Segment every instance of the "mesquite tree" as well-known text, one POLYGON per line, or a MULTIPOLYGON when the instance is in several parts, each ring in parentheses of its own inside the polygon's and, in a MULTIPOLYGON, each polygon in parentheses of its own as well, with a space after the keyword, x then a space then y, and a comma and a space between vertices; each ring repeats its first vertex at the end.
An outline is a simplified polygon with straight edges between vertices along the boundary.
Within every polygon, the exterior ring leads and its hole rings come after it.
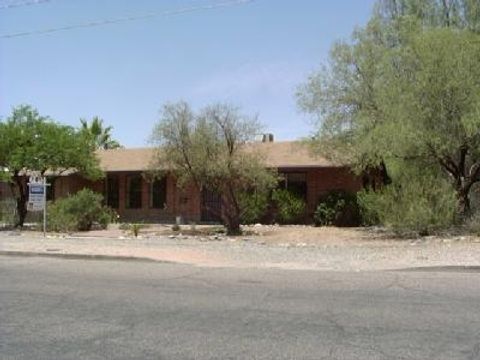
POLYGON ((249 143, 259 131, 260 127, 256 119, 241 114, 237 108, 228 105, 218 104, 207 107, 195 114, 186 102, 165 105, 159 122, 153 131, 152 140, 159 147, 153 167, 174 174, 180 186, 192 183, 200 190, 208 190, 220 195, 222 207, 220 215, 227 229, 228 234, 240 234, 240 219, 246 208, 240 197, 246 192, 264 192, 277 184, 277 178, 274 172, 267 169, 262 157, 249 143))
POLYGON ((313 143, 315 148, 323 154, 354 166, 359 172, 374 168, 382 168, 389 172, 407 165, 438 172, 450 181, 458 199, 458 214, 464 217, 470 214, 470 193, 474 184, 480 180, 480 36, 480 8, 478 1, 460 0, 380 0, 371 21, 364 28, 356 30, 350 42, 340 42, 334 45, 328 65, 313 74, 298 92, 299 106, 305 111, 316 115, 319 121, 318 132, 313 143))

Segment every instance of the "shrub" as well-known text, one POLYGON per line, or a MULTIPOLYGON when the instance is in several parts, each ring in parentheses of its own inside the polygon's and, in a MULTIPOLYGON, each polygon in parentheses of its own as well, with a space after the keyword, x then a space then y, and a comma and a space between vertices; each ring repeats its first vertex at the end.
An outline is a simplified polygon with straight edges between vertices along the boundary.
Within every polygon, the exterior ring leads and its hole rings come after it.
POLYGON ((305 212, 306 204, 305 200, 301 197, 285 189, 275 189, 272 194, 272 199, 276 206, 277 211, 276 214, 276 220, 281 223, 291 223, 299 220, 299 219, 305 212))
POLYGON ((5 200, 1 200, 0 203, 0 227, 4 225, 11 226, 15 223, 16 203, 14 199, 7 199, 5 200))
POLYGON ((438 230, 449 227, 454 223, 457 200, 454 192, 450 184, 441 178, 429 175, 402 178, 378 192, 364 190, 358 194, 358 200, 366 219, 373 221, 378 219, 379 223, 390 228, 400 234, 415 233, 421 235, 426 235, 438 230))
POLYGON ((242 224, 251 224, 258 223, 264 216, 266 212, 269 202, 268 196, 266 192, 253 192, 251 193, 243 193, 239 196, 240 208, 244 209, 241 215, 241 220, 242 224))
POLYGON ((115 212, 109 208, 102 205, 103 196, 88 189, 83 189, 77 193, 66 198, 60 199, 49 205, 48 210, 48 221, 49 229, 60 232, 73 231, 89 231, 94 223, 98 223, 102 228, 106 228, 111 221, 115 219, 115 212))
POLYGON ((358 226, 360 223, 360 213, 357 201, 356 195, 354 194, 339 190, 335 190, 330 192, 320 200, 314 214, 314 222, 316 226, 327 226, 331 225, 340 226, 358 226))

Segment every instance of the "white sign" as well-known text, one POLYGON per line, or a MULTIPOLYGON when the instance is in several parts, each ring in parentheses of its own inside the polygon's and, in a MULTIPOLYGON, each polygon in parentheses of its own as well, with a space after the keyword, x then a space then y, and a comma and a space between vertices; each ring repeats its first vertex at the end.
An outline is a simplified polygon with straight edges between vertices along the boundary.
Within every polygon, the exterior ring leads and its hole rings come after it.
POLYGON ((43 227, 44 237, 46 237, 47 217, 46 194, 46 188, 50 185, 47 182, 45 177, 35 176, 31 176, 28 183, 29 189, 29 197, 27 207, 28 210, 35 211, 43 211, 43 227))
POLYGON ((40 184, 30 183, 29 186, 29 190, 28 209, 32 211, 41 211, 44 209, 45 193, 45 186, 44 184, 40 184))

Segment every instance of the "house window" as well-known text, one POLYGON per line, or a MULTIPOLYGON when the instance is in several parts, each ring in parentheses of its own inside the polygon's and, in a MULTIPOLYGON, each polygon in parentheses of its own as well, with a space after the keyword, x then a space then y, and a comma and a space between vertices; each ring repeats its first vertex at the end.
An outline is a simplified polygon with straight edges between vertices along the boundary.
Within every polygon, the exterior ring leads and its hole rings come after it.
POLYGON ((152 182, 151 181, 150 198, 150 204, 151 208, 160 209, 165 209, 166 205, 167 185, 166 178, 161 179, 157 179, 152 182))
POLYGON ((109 176, 108 178, 107 176, 106 193, 106 197, 107 205, 112 208, 114 209, 118 209, 119 207, 119 180, 118 176, 109 176))
POLYGON ((53 177, 47 177, 47 184, 49 184, 46 189, 46 200, 49 201, 54 201, 55 199, 55 188, 54 186, 55 182, 55 178, 53 177))
POLYGON ((132 176, 127 176, 127 204, 128 208, 133 209, 142 208, 142 177, 139 175, 132 176))
POLYGON ((306 173, 302 172, 293 172, 289 173, 282 173, 284 180, 280 183, 280 187, 288 190, 296 195, 305 199, 307 198, 307 188, 306 173))

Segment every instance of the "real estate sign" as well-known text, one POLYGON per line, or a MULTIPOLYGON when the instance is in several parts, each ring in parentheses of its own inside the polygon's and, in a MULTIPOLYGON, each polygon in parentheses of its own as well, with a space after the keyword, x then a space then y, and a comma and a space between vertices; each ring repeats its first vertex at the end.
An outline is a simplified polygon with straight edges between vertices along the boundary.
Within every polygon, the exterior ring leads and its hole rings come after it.
POLYGON ((28 209, 32 211, 43 211, 44 209, 45 195, 45 185, 42 183, 29 183, 29 192, 28 205, 28 209))
POLYGON ((35 211, 43 211, 43 228, 44 236, 46 236, 47 218, 46 195, 46 188, 50 185, 47 182, 45 177, 32 175, 30 178, 28 183, 29 189, 29 195, 28 202, 27 206, 28 210, 35 211))

